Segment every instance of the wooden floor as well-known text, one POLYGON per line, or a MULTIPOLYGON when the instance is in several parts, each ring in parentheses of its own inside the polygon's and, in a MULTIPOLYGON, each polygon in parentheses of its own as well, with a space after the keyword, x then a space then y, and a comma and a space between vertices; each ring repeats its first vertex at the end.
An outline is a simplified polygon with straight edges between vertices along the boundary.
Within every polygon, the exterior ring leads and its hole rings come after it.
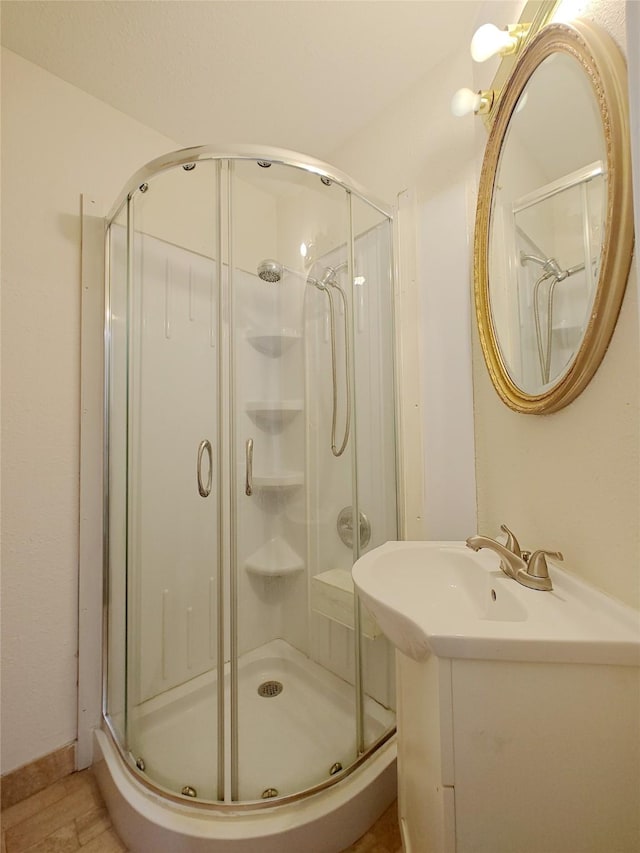
MULTIPOLYGON (((30 797, 2 811, 1 815, 2 839, 2 853, 96 853, 122 853, 126 848, 115 833, 91 770, 86 770, 71 775, 30 797)), ((395 802, 368 832, 344 853, 402 853, 395 802)))
POLYGON ((354 844, 342 853, 403 853, 397 814, 397 802, 394 802, 367 833, 354 844))

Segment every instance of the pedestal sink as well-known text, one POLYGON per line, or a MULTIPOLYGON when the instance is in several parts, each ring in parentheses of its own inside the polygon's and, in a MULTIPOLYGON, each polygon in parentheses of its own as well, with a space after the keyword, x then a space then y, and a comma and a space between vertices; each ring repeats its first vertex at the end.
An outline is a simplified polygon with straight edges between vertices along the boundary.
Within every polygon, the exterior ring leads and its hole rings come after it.
POLYGON ((498 554, 486 549, 474 553, 462 542, 389 542, 359 559, 352 568, 354 583, 367 607, 375 617, 382 630, 398 649, 416 661, 424 660, 432 653, 442 657, 640 665, 640 614, 592 587, 550 561, 554 590, 543 592, 526 588, 500 571, 498 554))

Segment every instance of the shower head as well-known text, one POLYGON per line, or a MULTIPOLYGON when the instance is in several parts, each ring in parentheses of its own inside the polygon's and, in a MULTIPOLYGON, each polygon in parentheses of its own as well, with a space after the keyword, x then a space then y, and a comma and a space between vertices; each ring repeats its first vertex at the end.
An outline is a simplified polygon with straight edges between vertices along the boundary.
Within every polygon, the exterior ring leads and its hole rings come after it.
POLYGON ((262 280, 271 283, 276 283, 281 280, 284 270, 284 266, 274 259, 266 259, 261 261, 257 268, 258 277, 262 280))
MULTIPOLYGON (((303 274, 286 266, 275 259, 265 259, 258 264, 257 271, 258 277, 265 282, 274 283, 280 282, 285 272, 290 273, 300 278, 304 278, 303 274)), ((311 276, 306 277, 306 282, 320 289, 325 289, 331 275, 327 277, 327 281, 320 282, 311 276)), ((326 270, 333 272, 330 267, 326 270)))
MULTIPOLYGON (((274 259, 265 259, 258 264, 257 273, 258 277, 265 282, 274 283, 280 282, 285 272, 303 278, 303 274, 285 265, 274 259)), ((334 267, 328 266, 323 269, 321 278, 317 279, 310 275, 306 277, 306 282, 320 290, 326 290, 328 286, 336 287, 337 289, 341 289, 338 284, 336 278, 337 273, 347 266, 346 262, 334 267)))

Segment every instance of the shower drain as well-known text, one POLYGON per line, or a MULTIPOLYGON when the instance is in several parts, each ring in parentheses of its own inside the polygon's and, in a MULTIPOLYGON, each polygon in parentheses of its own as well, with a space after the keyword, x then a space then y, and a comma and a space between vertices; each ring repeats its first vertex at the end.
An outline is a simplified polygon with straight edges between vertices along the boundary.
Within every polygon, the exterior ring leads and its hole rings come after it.
POLYGON ((280 681, 273 680, 262 682, 257 689, 258 694, 262 697, 273 697, 279 695, 283 690, 283 685, 280 681))

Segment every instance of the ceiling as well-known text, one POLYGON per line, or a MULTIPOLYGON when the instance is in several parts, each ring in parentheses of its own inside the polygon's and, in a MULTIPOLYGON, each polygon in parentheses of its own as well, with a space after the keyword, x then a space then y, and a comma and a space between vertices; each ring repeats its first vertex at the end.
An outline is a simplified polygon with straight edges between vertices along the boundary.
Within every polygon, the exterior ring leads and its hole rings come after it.
POLYGON ((449 55, 468 43, 481 4, 475 0, 74 0, 2 0, 2 43, 11 50, 185 146, 215 143, 256 143, 301 150, 323 160, 449 55))

